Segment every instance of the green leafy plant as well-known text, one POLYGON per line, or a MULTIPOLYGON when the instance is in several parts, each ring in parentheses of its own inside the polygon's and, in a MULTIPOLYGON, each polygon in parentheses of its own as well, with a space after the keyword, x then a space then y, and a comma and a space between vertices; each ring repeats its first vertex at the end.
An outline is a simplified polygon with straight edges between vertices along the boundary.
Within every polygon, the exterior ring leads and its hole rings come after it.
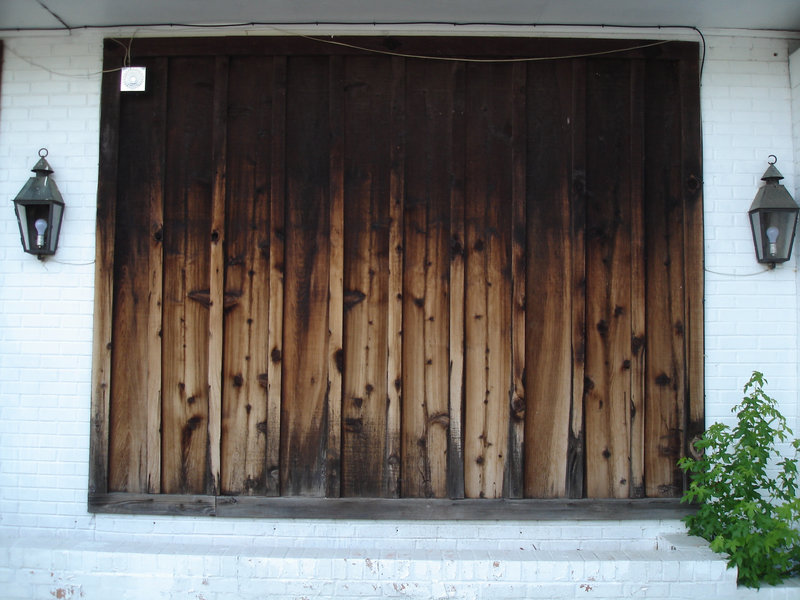
POLYGON ((750 587, 759 587, 761 582, 773 584, 800 572, 800 500, 797 496, 798 484, 797 454, 800 449, 800 440, 790 440, 792 433, 773 399, 764 392, 765 379, 762 373, 756 371, 744 387, 745 395, 741 403, 733 408, 738 420, 734 428, 718 423, 713 424, 695 445, 700 454, 699 458, 684 457, 679 460, 678 466, 690 475, 690 484, 681 501, 700 504, 697 512, 684 518, 690 534, 706 538, 712 550, 729 555, 728 567, 738 567, 738 583, 750 587), (782 457, 776 446, 777 442, 788 443, 795 449, 795 457, 782 457))

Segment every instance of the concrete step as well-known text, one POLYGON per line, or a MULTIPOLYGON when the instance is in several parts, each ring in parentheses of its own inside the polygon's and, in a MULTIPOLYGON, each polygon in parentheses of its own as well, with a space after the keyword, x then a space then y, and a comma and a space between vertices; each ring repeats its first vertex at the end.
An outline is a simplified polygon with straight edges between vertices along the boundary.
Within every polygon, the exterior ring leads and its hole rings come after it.
POLYGON ((221 600, 331 598, 384 599, 389 598, 462 599, 466 600, 536 598, 654 598, 787 600, 800 597, 800 587, 766 589, 753 596, 751 591, 736 588, 736 571, 727 569, 724 558, 710 551, 704 541, 681 534, 671 533, 654 539, 653 548, 643 549, 641 540, 631 540, 631 548, 613 550, 584 548, 568 550, 514 549, 423 549, 359 548, 355 539, 347 546, 308 546, 265 543, 261 545, 246 544, 209 545, 123 541, 0 539, 0 597, 9 600, 37 598, 147 600, 221 600), (1 565, 23 565, 16 573, 9 573, 1 565))

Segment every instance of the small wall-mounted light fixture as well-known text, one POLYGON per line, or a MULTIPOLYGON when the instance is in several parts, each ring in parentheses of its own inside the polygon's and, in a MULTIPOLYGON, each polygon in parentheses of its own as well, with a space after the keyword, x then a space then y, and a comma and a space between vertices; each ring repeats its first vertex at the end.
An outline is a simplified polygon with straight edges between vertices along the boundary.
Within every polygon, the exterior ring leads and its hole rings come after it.
POLYGON ((61 195, 55 183, 49 176, 54 172, 45 158, 48 154, 47 148, 39 149, 40 159, 32 169, 35 175, 29 179, 13 201, 20 231, 22 244, 25 252, 36 255, 41 261, 46 256, 55 254, 57 246, 65 206, 61 195))
POLYGON ((778 263, 786 262, 790 257, 796 230, 798 213, 800 209, 784 186, 778 182, 784 178, 775 166, 777 159, 774 155, 770 155, 769 166, 761 179, 766 182, 758 191, 749 211, 749 215, 757 259, 759 263, 769 264, 771 269, 778 263))

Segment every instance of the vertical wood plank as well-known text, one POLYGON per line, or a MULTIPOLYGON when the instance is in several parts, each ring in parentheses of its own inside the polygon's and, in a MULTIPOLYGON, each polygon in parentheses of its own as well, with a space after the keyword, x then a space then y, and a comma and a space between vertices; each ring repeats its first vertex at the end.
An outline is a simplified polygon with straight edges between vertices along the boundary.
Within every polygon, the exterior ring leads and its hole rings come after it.
POLYGON ((630 481, 630 352, 631 348, 630 231, 630 149, 628 140, 630 124, 630 84, 629 61, 601 60, 590 61, 588 120, 588 147, 587 180, 590 196, 587 214, 587 358, 586 369, 588 388, 585 399, 587 480, 587 496, 592 497, 628 497, 630 481))
MULTIPOLYGON (((114 262, 119 144, 120 95, 116 73, 108 71, 102 77, 102 96, 100 134, 100 152, 104 159, 100 166, 98 186, 94 302, 93 329, 91 409, 91 439, 89 473, 89 493, 105 494, 109 491, 108 480, 110 421, 110 395, 113 316, 114 262)), ((107 39, 104 50, 104 66, 121 65, 121 58, 111 46, 117 46, 107 39)))
MULTIPOLYGON (((582 360, 582 352, 577 348, 573 358, 573 335, 583 335, 581 321, 577 334, 573 332, 573 302, 580 303, 582 295, 582 259, 580 243, 583 235, 583 221, 576 219, 583 209, 583 196, 574 190, 582 181, 584 167, 580 151, 583 142, 582 113, 575 110, 573 96, 585 90, 575 90, 573 64, 561 61, 529 65, 526 114, 528 123, 526 170, 529 180, 526 196, 526 232, 525 383, 527 402, 525 417, 525 496, 539 498, 562 497, 567 494, 573 401, 573 360, 582 360), (575 227, 571 222, 570 208, 573 203, 576 213, 575 227), (573 261, 579 277, 573 280, 573 261)), ((581 373, 580 387, 576 393, 580 403, 583 382, 581 373)), ((583 425, 578 417, 578 432, 583 425)))
MULTIPOLYGON (((146 97, 126 98, 121 101, 120 128, 127 133, 120 142, 119 186, 115 242, 113 319, 114 323, 113 342, 117 351, 112 352, 111 373, 113 395, 110 405, 111 431, 110 462, 111 488, 116 491, 149 492, 159 490, 160 455, 160 343, 161 295, 160 266, 160 227, 163 186, 163 147, 166 105, 163 91, 146 97), (153 127, 144 130, 136 125, 144 120, 154 123, 153 127), (140 149, 144 147, 152 150, 144 154, 140 149)), ((166 84, 164 61, 148 63, 155 83, 166 84)))
POLYGON ((426 437, 427 459, 431 474, 431 489, 436 497, 444 497, 447 492, 447 452, 449 437, 449 354, 448 350, 449 330, 449 244, 450 184, 453 172, 452 139, 453 99, 453 65, 448 65, 446 76, 446 86, 441 91, 439 110, 439 131, 433 135, 441 136, 437 149, 431 158, 434 163, 430 185, 424 272, 423 333, 425 401, 426 413, 426 437))
POLYGON ((384 491, 388 497, 399 497, 402 492, 401 479, 402 475, 401 466, 402 447, 401 432, 401 413, 403 397, 402 381, 403 373, 403 306, 404 230, 405 166, 405 59, 392 57, 391 107, 390 118, 391 133, 389 199, 389 236, 387 312, 387 392, 384 491))
MULTIPOLYGON (((147 425, 148 421, 146 396, 143 402, 134 400, 142 397, 141 383, 147 381, 148 351, 147 329, 138 325, 148 321, 148 273, 137 267, 148 260, 149 243, 139 243, 136 231, 149 231, 149 200, 147 190, 151 184, 131 186, 137 176, 132 172, 150 166, 142 163, 148 159, 138 154, 139 145, 152 141, 144 134, 127 136, 120 148, 120 173, 114 253, 113 344, 119 351, 112 351, 111 364, 112 396, 110 406, 110 432, 111 438, 109 462, 110 472, 109 483, 112 491, 142 492, 147 488, 147 425)), ((121 101, 121 122, 129 127, 147 113, 147 107, 136 102, 130 103, 121 101)))
POLYGON ((525 377, 526 355, 526 296, 527 292, 526 273, 526 227, 527 128, 526 109, 527 83, 527 64, 518 63, 514 65, 512 84, 511 149, 512 204, 511 211, 511 281, 512 285, 511 302, 511 377, 509 397, 509 421, 508 440, 503 497, 520 498, 524 495, 524 443, 526 408, 525 377))
POLYGON ((333 55, 330 59, 329 71, 330 149, 330 175, 329 192, 330 196, 329 251, 328 336, 327 396, 326 400, 327 422, 327 444, 325 468, 326 497, 340 497, 341 451, 341 426, 343 371, 342 359, 344 355, 343 344, 343 325, 344 313, 343 304, 344 254, 344 72, 343 57, 333 55))
POLYGON ((572 394, 571 353, 571 311, 569 191, 571 150, 572 66, 568 63, 540 63, 530 65, 530 81, 528 95, 529 148, 527 170, 529 174, 527 236, 527 284, 528 288, 526 386, 529 398, 525 432, 526 448, 526 497, 556 497, 564 495, 566 487, 567 447, 572 394))
POLYGON ((427 459, 427 416, 424 360, 424 316, 427 219, 427 163, 417 158, 431 152, 424 147, 428 137, 421 139, 417 132, 427 129, 428 123, 423 120, 429 110, 422 81, 423 74, 418 66, 407 63, 407 93, 408 143, 406 154, 406 188, 404 236, 403 328, 402 361, 403 374, 402 441, 402 492, 404 497, 430 497, 434 495, 430 465, 427 459))
POLYGON ((682 167, 681 180, 683 184, 684 263, 685 349, 686 391, 687 399, 684 453, 690 456, 695 452, 694 443, 699 440, 705 428, 704 396, 704 277, 703 240, 702 157, 699 69, 696 49, 691 49, 680 62, 682 167))
POLYGON ((283 398, 281 421, 281 487, 283 495, 324 496, 327 492, 326 469, 328 458, 329 407, 328 402, 328 330, 330 191, 329 69, 327 57, 299 56, 290 58, 287 65, 286 146, 286 259, 284 319, 283 398))
MULTIPOLYGON (((137 323, 147 319, 146 278, 134 265, 147 259, 147 245, 132 243, 133 231, 147 228, 147 204, 137 197, 138 202, 131 202, 131 196, 137 196, 138 189, 131 190, 124 184, 120 186, 117 224, 114 269, 113 326, 112 343, 124 351, 112 352, 111 359, 112 395, 110 405, 109 485, 111 490, 138 492, 146 488, 147 432, 146 403, 131 401, 139 394, 139 387, 147 375, 147 344, 146 331, 136 327, 137 323), (134 357, 133 363, 128 363, 129 357, 134 357), (136 227, 129 227, 134 222, 136 227)), ((128 166, 120 176, 128 184, 130 174, 128 166)), ((130 158, 129 147, 120 150, 121 158, 130 158)), ((122 106, 123 122, 130 118, 130 111, 122 106)))
POLYGON ((208 478, 205 492, 215 496, 220 493, 222 396, 222 376, 224 331, 223 322, 224 296, 224 268, 225 218, 228 85, 228 57, 217 57, 215 61, 212 133, 212 172, 210 246, 208 345, 208 365, 207 369, 208 385, 208 478))
POLYGON ((466 165, 465 148, 466 134, 465 111, 465 63, 459 63, 456 67, 454 93, 453 154, 454 179, 451 186, 450 203, 450 219, 451 223, 449 332, 450 376, 449 394, 450 398, 447 494, 451 498, 463 498, 465 494, 464 469, 464 363, 465 355, 464 340, 465 316, 464 310, 465 286, 465 207, 466 165))
POLYGON ((270 275, 269 270, 270 204, 269 200, 272 73, 272 57, 234 57, 230 59, 229 73, 226 199, 225 205, 224 344, 222 373, 221 494, 264 494, 266 490, 266 444, 268 429, 267 397, 269 352, 268 333, 270 275))
POLYGON ((566 485, 566 495, 571 498, 580 498, 584 496, 586 463, 585 456, 584 400, 586 395, 586 223, 587 197, 586 179, 587 159, 586 109, 587 97, 587 67, 585 59, 576 59, 572 66, 572 131, 571 140, 570 209, 571 231, 570 253, 571 267, 571 293, 572 383, 567 454, 566 485))
MULTIPOLYGON (((470 153, 467 164, 466 206, 465 210, 466 272, 467 286, 465 304, 465 496, 472 498, 485 496, 486 476, 485 472, 487 435, 485 428, 485 405, 488 401, 487 394, 488 350, 487 341, 486 248, 486 202, 483 196, 486 191, 488 173, 484 160, 475 160, 474 155, 484 156, 486 150, 477 148, 480 142, 474 138, 481 133, 480 125, 470 120, 467 134, 470 153)), ((473 104, 466 109, 471 117, 476 109, 473 104)), ((474 89, 468 91, 468 97, 474 89)))
POLYGON ((408 130, 406 159, 405 248, 403 335, 403 495, 415 497, 443 497, 446 493, 447 449, 449 417, 448 386, 449 359, 447 348, 449 336, 447 315, 449 308, 447 282, 449 263, 449 230, 451 154, 453 99, 453 65, 426 63, 407 63, 407 108, 408 130))
POLYGON ((149 148, 157 175, 150 190, 150 245, 148 259, 149 287, 147 373, 147 489, 147 493, 159 493, 161 488, 161 419, 162 371, 163 259, 164 180, 167 92, 167 59, 156 60, 157 67, 153 71, 152 80, 158 93, 158 117, 151 120, 155 143, 149 148))
POLYGON ((280 494, 280 466, 283 346, 285 251, 285 157, 287 60, 285 56, 276 56, 273 60, 274 73, 272 91, 270 187, 269 270, 269 298, 268 339, 269 359, 267 371, 267 411, 266 468, 267 476, 265 484, 267 495, 275 496, 280 494))
POLYGON ((645 474, 645 422, 644 418, 645 402, 645 371, 646 307, 645 303, 646 289, 646 267, 644 209, 644 90, 645 62, 635 59, 631 62, 630 147, 631 166, 630 173, 631 213, 630 304, 631 308, 630 365, 631 380, 630 405, 630 454, 631 466, 630 497, 640 498, 645 496, 644 480, 645 474))
POLYGON ((676 464, 684 449, 685 385, 684 343, 685 319, 683 280, 684 242, 683 187, 681 168, 681 105, 678 81, 679 67, 675 61, 655 61, 648 66, 646 81, 646 142, 647 202, 645 215, 647 266, 647 311, 646 366, 645 463, 646 493, 648 497, 674 496, 680 494, 683 484, 683 476, 676 464))
POLYGON ((342 412, 342 495, 376 497, 386 495, 386 470, 389 466, 386 453, 388 384, 387 376, 389 343, 387 311, 391 310, 388 294, 389 278, 390 178, 391 130, 391 97, 393 81, 390 59, 383 57, 348 57, 346 66, 344 123, 344 171, 345 175, 344 238, 344 392, 342 412))
POLYGON ((208 373, 209 294, 211 210, 211 163, 214 75, 214 59, 175 58, 170 61, 170 109, 168 113, 167 155, 165 188, 166 192, 164 236, 164 297, 162 419, 162 492, 167 493, 206 493, 208 489, 208 373))
POLYGON ((507 65, 468 65, 467 70, 467 118, 466 263, 468 286, 466 293, 466 368, 465 491, 468 497, 498 497, 502 495, 509 426, 509 393, 511 378, 511 306, 510 219, 508 203, 512 195, 511 150, 511 68, 507 65))

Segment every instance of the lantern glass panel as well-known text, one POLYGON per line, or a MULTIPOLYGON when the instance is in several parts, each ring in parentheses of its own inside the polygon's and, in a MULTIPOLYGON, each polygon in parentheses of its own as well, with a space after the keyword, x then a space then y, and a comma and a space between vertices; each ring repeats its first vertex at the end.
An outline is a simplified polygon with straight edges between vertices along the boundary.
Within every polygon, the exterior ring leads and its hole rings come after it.
POLYGON ((23 246, 23 248, 26 252, 30 252, 31 248, 31 241, 30 222, 28 219, 28 208, 25 204, 15 203, 15 208, 23 246))
POLYGON ((55 254, 64 208, 63 204, 44 202, 16 201, 15 205, 22 241, 25 252, 39 256, 55 254), (35 227, 38 220, 43 220, 48 224, 43 233, 42 246, 38 245, 39 233, 35 227))
POLYGON ((60 231, 64 208, 64 204, 51 204, 50 217, 48 221, 50 229, 49 235, 46 238, 46 246, 48 254, 55 254, 57 245, 60 235, 60 231))
POLYGON ((796 212, 792 210, 773 210, 754 211, 750 214, 755 245, 757 254, 757 260, 761 263, 779 263, 787 261, 790 257, 795 234, 796 212))

